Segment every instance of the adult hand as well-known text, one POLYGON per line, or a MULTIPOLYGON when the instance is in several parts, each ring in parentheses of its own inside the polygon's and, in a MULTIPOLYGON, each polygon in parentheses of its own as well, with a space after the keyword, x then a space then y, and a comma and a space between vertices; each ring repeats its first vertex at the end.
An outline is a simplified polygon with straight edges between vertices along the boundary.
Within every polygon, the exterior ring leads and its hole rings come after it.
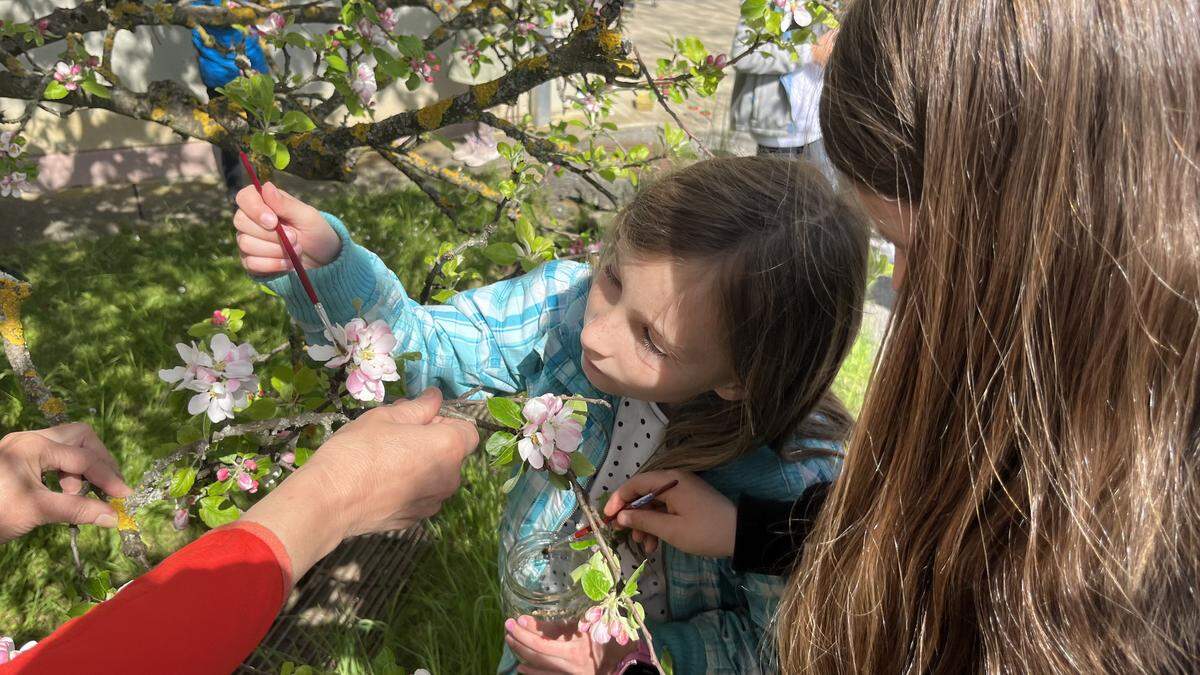
POLYGON ((734 553, 737 518, 736 505, 693 473, 676 470, 664 471, 652 471, 636 475, 617 489, 605 505, 605 515, 611 515, 626 504, 673 480, 679 480, 679 485, 658 496, 659 509, 649 508, 622 511, 615 519, 618 526, 633 529, 632 537, 649 552, 656 550, 660 538, 683 552, 708 557, 728 557, 734 553))
POLYGON ((295 579, 347 536, 405 528, 439 511, 442 502, 456 491, 460 483, 461 464, 480 441, 475 427, 466 422, 436 416, 442 399, 437 389, 429 389, 413 400, 375 408, 340 428, 303 466, 245 514, 243 520, 260 523, 276 534, 290 553, 295 579))
POLYGON ((84 478, 115 498, 127 496, 132 492, 123 480, 116 462, 88 424, 73 423, 42 430, 11 433, 0 439, 0 535, 0 543, 23 535, 39 525, 61 522, 115 527, 117 523, 115 511, 104 501, 79 495, 84 478), (42 474, 52 470, 59 470, 61 492, 52 491, 43 483, 42 474))
POLYGON ((284 230, 306 268, 320 267, 333 261, 340 252, 341 244, 339 237, 322 215, 316 209, 267 182, 261 196, 253 186, 244 187, 236 196, 238 211, 234 214, 233 224, 238 231, 237 240, 243 267, 250 273, 266 275, 288 271, 291 266, 274 229, 281 220, 285 223, 284 230))

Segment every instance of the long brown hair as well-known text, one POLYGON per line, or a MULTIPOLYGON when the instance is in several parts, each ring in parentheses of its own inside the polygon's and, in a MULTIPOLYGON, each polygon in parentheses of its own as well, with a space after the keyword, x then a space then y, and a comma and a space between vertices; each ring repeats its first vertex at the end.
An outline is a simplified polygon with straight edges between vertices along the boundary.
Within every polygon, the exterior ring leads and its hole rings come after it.
POLYGON ((836 167, 858 184, 913 207, 907 278, 842 471, 789 587, 779 619, 780 655, 786 672, 1174 673, 1200 671, 1200 450, 1200 28, 1197 3, 1162 0, 976 0, 856 0, 846 16, 828 68, 821 112, 826 147, 836 167))
POLYGON ((671 408, 664 443, 642 470, 676 468, 698 471, 722 465, 766 443, 788 458, 797 459, 805 454, 787 440, 793 436, 838 441, 846 438, 852 419, 829 388, 856 335, 860 321, 866 275, 868 231, 865 221, 834 193, 822 175, 807 163, 772 157, 728 157, 699 162, 664 177, 647 187, 619 214, 610 235, 610 250, 644 256, 651 255, 710 265, 710 286, 723 331, 711 338, 727 346, 733 358, 733 370, 746 394, 744 399, 730 402, 710 393, 671 408))

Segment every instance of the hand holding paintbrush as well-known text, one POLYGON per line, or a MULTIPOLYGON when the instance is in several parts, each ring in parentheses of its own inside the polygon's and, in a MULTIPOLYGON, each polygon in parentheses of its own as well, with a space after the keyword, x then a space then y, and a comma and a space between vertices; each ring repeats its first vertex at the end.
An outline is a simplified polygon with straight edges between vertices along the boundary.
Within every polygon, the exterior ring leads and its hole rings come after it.
POLYGON ((271 183, 261 184, 253 166, 244 152, 240 158, 253 184, 253 188, 245 188, 237 195, 238 209, 233 222, 239 232, 237 239, 243 267, 253 274, 272 274, 294 270, 326 331, 337 340, 335 331, 304 267, 320 267, 334 260, 340 251, 341 243, 336 232, 317 210, 280 190, 271 183))

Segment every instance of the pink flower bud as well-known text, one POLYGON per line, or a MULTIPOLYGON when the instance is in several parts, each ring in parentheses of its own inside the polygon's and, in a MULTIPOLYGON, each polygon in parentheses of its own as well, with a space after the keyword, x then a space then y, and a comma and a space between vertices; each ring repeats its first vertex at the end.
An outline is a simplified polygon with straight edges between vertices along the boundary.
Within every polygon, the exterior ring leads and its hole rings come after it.
POLYGON ((237 484, 240 489, 244 491, 251 491, 257 484, 255 480, 248 474, 240 471, 237 477, 237 484))
POLYGON ((714 66, 718 69, 723 69, 727 65, 728 61, 726 54, 719 54, 716 58, 714 66))
POLYGON ((230 472, 227 467, 220 467, 216 473, 216 477, 218 481, 224 481, 229 478, 230 472))
POLYGON ((228 322, 228 318, 219 310, 215 310, 212 315, 211 323, 215 326, 225 326, 228 322))
POLYGON ((246 459, 243 465, 246 471, 251 472, 256 471, 258 467, 257 462, 253 459, 246 459))
POLYGON ((435 62, 437 60, 437 56, 432 52, 427 52, 426 56, 426 60, 431 62, 435 62))
POLYGON ((603 609, 598 606, 593 606, 585 613, 584 617, 589 624, 599 621, 603 615, 603 609))
POLYGON ((607 624, 601 621, 594 624, 589 631, 590 636, 593 642, 602 645, 607 644, 611 639, 607 624))
POLYGON ((556 450, 549 459, 549 465, 552 471, 560 475, 564 474, 570 469, 571 463, 570 455, 560 450, 556 450))
MULTIPOLYGON (((48 31, 49 25, 49 19, 40 19, 36 25, 37 29, 40 33, 44 34, 48 31)), ((1 21, 0 25, 2 25, 1 21)))
POLYGON ((98 66, 100 62, 98 57, 94 56, 90 56, 86 61, 86 65, 89 67, 94 68, 98 66))
POLYGON ((286 464, 294 464, 295 460, 295 456, 294 452, 288 451, 281 454, 279 458, 279 462, 286 464))
POLYGON ((183 530, 187 528, 189 517, 189 513, 187 509, 181 509, 176 510, 173 520, 173 525, 176 530, 183 530))

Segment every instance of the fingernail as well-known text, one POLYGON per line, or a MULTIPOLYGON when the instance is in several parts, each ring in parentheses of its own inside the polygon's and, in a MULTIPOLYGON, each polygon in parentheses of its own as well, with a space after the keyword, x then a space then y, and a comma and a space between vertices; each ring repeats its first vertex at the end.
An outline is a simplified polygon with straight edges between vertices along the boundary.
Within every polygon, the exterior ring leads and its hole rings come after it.
POLYGON ((505 625, 506 630, 511 631, 515 629, 516 623, 513 619, 510 618, 505 621, 504 627, 505 625))
POLYGON ((117 523, 117 520, 115 516, 110 514, 102 514, 94 520, 94 525, 101 527, 110 528, 116 527, 117 523))
POLYGON ((264 212, 261 218, 263 224, 269 227, 275 227, 278 223, 277 216, 272 212, 268 211, 264 212))
POLYGON ((527 615, 523 615, 518 619, 518 623, 522 626, 526 628, 532 628, 533 619, 527 615))

